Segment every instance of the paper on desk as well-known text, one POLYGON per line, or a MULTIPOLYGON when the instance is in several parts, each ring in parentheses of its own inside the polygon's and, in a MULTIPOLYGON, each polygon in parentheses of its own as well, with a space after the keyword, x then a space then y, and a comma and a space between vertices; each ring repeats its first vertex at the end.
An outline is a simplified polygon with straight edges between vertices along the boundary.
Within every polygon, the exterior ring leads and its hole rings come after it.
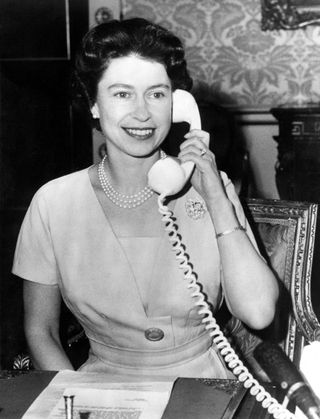
MULTIPOLYGON (((53 412, 60 400, 64 402, 63 396, 66 388, 69 395, 69 389, 73 389, 82 394, 85 393, 93 395, 97 394, 94 390, 103 390, 123 392, 130 396, 137 392, 142 393, 140 410, 147 412, 153 405, 153 416, 131 416, 134 418, 161 418, 163 412, 169 399, 173 385, 174 379, 156 377, 156 381, 134 377, 114 376, 102 373, 89 373, 69 371, 60 371, 54 378, 33 403, 24 415, 22 419, 42 419, 50 417, 49 415, 53 412), (160 401, 153 404, 153 393, 160 401)), ((109 416, 95 416, 100 418, 106 418, 109 416)), ((61 415, 54 418, 65 418, 61 415)), ((93 414, 88 417, 94 419, 93 414)), ((107 400, 103 395, 102 399, 107 400)), ((99 401, 101 407, 101 398, 99 401)))
MULTIPOLYGON (((69 388, 65 390, 64 395, 74 395, 73 408, 73 419, 80 418, 82 414, 90 419, 111 419, 115 418, 124 419, 160 419, 168 402, 168 396, 167 392, 158 392, 126 390, 91 389, 81 388, 69 388)), ((49 416, 49 419, 66 419, 64 398, 61 398, 49 416)))

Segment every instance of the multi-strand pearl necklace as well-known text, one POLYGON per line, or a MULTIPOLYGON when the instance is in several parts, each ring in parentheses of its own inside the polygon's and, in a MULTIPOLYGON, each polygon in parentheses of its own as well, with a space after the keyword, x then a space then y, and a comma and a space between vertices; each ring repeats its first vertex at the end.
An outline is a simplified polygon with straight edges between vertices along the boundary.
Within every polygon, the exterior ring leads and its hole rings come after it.
POLYGON ((154 193, 152 189, 147 186, 137 193, 132 195, 125 195, 120 193, 114 189, 109 180, 105 172, 104 165, 107 155, 105 155, 98 167, 98 175, 101 186, 105 194, 109 200, 119 207, 129 209, 139 206, 148 200, 154 193))

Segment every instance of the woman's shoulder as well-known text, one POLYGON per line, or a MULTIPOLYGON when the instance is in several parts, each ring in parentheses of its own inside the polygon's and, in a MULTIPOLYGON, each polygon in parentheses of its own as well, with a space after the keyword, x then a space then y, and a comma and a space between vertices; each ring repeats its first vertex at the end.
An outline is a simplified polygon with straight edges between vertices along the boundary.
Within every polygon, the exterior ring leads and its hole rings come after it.
POLYGON ((76 183, 87 178, 88 174, 89 168, 85 168, 59 177, 51 180, 46 183, 42 186, 42 188, 57 187, 61 185, 67 185, 71 184, 76 183))
POLYGON ((84 193, 84 191, 89 189, 88 186, 90 185, 89 174, 88 175, 89 167, 54 179, 49 181, 40 187, 35 194, 33 199, 38 199, 52 200, 56 201, 60 199, 67 199, 84 193))

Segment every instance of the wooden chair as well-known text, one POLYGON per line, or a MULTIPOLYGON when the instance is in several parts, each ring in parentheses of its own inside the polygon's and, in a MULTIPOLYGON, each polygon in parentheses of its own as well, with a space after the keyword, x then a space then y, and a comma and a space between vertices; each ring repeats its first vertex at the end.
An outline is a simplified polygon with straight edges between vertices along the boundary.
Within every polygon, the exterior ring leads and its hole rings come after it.
POLYGON ((298 366, 303 346, 308 342, 320 339, 320 324, 314 312, 311 300, 311 277, 317 218, 317 204, 278 200, 247 199, 244 203, 245 210, 261 251, 278 278, 281 290, 277 314, 272 325, 263 331, 258 332, 247 329, 238 319, 231 317, 224 328, 225 332, 236 347, 240 356, 244 359, 253 372, 262 378, 266 378, 253 357, 253 350, 262 339, 278 343, 294 363, 298 366))

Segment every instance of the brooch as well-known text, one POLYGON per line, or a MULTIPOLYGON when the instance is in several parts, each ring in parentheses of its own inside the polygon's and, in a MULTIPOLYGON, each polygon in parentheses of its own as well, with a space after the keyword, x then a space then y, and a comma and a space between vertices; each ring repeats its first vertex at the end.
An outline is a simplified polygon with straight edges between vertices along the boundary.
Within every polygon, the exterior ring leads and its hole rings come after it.
POLYGON ((186 202, 185 206, 187 214, 189 217, 195 220, 202 218, 207 211, 207 209, 206 205, 204 201, 199 199, 188 199, 186 202))

